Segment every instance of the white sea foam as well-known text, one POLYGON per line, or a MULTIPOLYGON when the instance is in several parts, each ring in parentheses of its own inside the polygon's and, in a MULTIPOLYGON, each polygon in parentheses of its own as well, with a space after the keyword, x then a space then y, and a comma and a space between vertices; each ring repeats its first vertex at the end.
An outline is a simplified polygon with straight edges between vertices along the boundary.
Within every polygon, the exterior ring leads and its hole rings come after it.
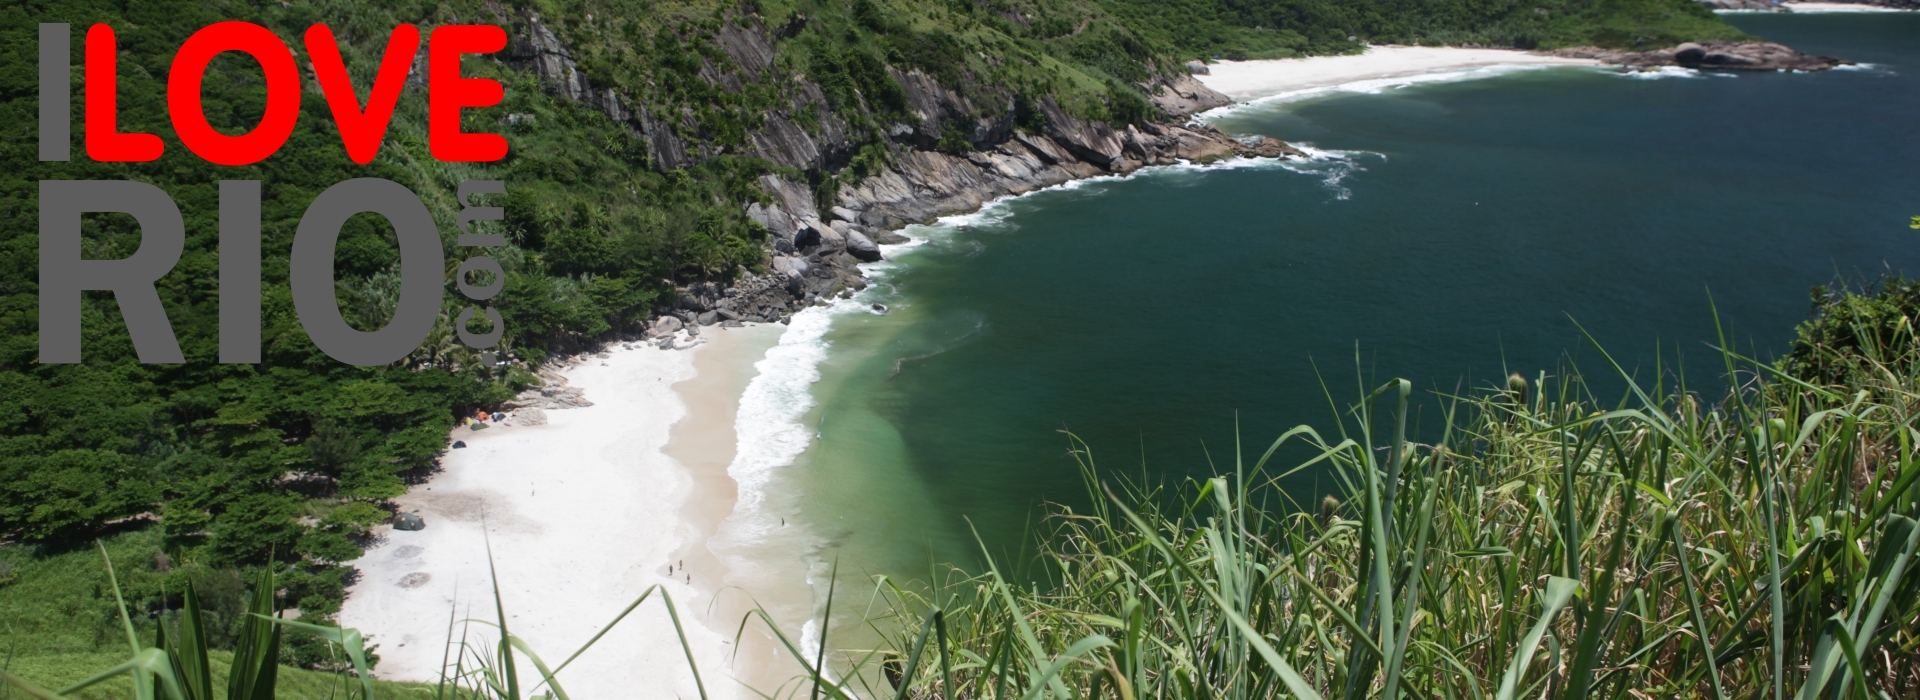
POLYGON ((828 346, 825 337, 836 314, 854 308, 852 302, 842 301, 822 307, 809 308, 794 314, 776 346, 755 364, 756 373, 741 396, 736 421, 736 453, 728 472, 740 491, 734 519, 739 528, 733 534, 756 538, 770 531, 772 516, 759 507, 767 500, 766 488, 780 469, 789 465, 809 447, 812 437, 800 420, 816 404, 809 388, 820 379, 819 363, 826 358, 828 346))
POLYGON ((1830 70, 1839 71, 1851 71, 1877 73, 1888 75, 1894 75, 1893 71, 1889 70, 1887 66, 1879 64, 1867 63, 1857 63, 1853 64, 1844 64, 1835 66, 1830 70))
POLYGON ((1282 167, 1294 172, 1320 176, 1322 186, 1332 192, 1336 200, 1349 200, 1352 195, 1351 190, 1342 184, 1349 177, 1356 173, 1366 171, 1359 163, 1359 157, 1370 156, 1386 161, 1386 155, 1362 151, 1323 150, 1300 144, 1294 144, 1296 148, 1308 154, 1307 158, 1282 161, 1282 167))
MULTIPOLYGON (((810 390, 821 378, 819 366, 827 357, 830 344, 826 339, 836 316, 870 309, 876 300, 897 306, 902 304, 888 278, 901 269, 903 260, 922 248, 947 242, 968 229, 1012 226, 1015 200, 1044 195, 1057 196, 1135 177, 1167 177, 1187 173, 1271 167, 1318 175, 1339 200, 1351 195, 1339 182, 1362 168, 1352 162, 1355 156, 1380 154, 1319 149, 1296 143, 1306 158, 1280 159, 1234 157, 1203 164, 1185 162, 1145 167, 1128 174, 1099 176, 1069 181, 1025 193, 998 197, 970 213, 942 216, 932 223, 911 225, 901 230, 907 242, 882 245, 883 261, 860 264, 860 270, 873 283, 863 292, 794 314, 776 346, 755 364, 756 373, 741 397, 736 422, 736 455, 728 470, 740 493, 725 536, 738 542, 765 541, 777 527, 778 516, 767 507, 768 487, 782 469, 792 465, 810 446, 815 436, 801 421, 818 402, 810 390)), ((818 611, 801 625, 800 646, 809 655, 819 650, 818 611)), ((825 582, 811 571, 823 563, 808 552, 806 585, 818 589, 825 582)))
POLYGON ((1660 66, 1654 69, 1621 71, 1616 74, 1626 79, 1645 80, 1676 79, 1690 79, 1706 77, 1706 73, 1698 70, 1679 66, 1660 66))

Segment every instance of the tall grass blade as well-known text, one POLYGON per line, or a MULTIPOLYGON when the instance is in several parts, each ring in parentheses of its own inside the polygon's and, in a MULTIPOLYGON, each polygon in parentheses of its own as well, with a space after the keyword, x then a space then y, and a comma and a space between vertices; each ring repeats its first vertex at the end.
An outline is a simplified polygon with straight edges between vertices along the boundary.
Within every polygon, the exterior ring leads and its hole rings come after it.
POLYGON ((1495 696, 1496 700, 1515 700, 1521 682, 1543 637, 1551 627, 1558 614, 1572 598, 1580 585, 1574 580, 1557 576, 1549 578, 1545 591, 1540 618, 1520 642, 1518 654, 1507 667, 1495 696))

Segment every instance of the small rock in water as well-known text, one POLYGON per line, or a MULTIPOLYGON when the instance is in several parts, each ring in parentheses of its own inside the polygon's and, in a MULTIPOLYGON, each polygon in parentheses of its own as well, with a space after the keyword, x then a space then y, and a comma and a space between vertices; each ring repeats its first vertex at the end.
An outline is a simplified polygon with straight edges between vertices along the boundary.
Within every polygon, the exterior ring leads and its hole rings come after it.
POLYGON ((871 307, 874 313, 883 315, 889 312, 889 309, 885 304, 875 303, 871 305, 871 307))

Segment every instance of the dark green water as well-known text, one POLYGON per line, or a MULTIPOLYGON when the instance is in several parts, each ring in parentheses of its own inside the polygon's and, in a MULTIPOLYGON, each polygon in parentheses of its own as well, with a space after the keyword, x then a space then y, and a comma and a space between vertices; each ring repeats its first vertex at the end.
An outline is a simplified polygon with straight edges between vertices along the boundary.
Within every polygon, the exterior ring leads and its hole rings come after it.
POLYGON ((1084 437, 1105 469, 1170 477, 1213 473, 1206 454, 1229 469, 1236 421, 1248 442, 1263 445, 1294 424, 1333 425, 1316 367, 1343 406, 1357 397, 1356 348, 1368 386, 1399 375, 1428 390, 1487 384, 1511 372, 1553 371, 1566 357, 1602 371, 1573 321, 1647 377, 1657 357, 1684 353, 1691 385, 1718 386, 1711 302, 1743 349, 1768 357, 1783 351, 1814 284, 1873 279, 1886 270, 1920 273, 1920 234, 1906 227, 1920 201, 1920 15, 1737 16, 1745 30, 1803 49, 1878 65, 1871 70, 1636 79, 1590 69, 1552 69, 1244 109, 1214 122, 1229 132, 1265 134, 1350 156, 1291 168, 1169 169, 1020 198, 955 224, 914 230, 931 242, 897 258, 876 298, 895 307, 889 316, 845 312, 836 318, 808 422, 819 436, 792 473, 803 515, 850 569, 912 573, 933 559, 973 563, 969 521, 994 548, 1018 545, 1040 502, 1086 499, 1061 428, 1084 437))

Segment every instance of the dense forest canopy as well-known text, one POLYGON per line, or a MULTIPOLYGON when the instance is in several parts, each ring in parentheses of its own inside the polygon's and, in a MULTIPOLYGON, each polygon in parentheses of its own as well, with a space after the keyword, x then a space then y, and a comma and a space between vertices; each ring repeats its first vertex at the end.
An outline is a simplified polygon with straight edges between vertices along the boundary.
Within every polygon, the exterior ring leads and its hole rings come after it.
MULTIPOLYGON (((291 605, 322 621, 335 611, 366 531, 390 516, 385 503, 432 469, 458 416, 504 401, 533 382, 539 362, 635 327, 691 280, 723 280, 765 265, 765 231, 742 211, 767 197, 759 178, 772 173, 812 183, 829 202, 835 186, 879 171, 906 145, 888 140, 882 126, 908 117, 896 73, 917 70, 961 94, 1051 98, 1080 117, 1117 123, 1165 119, 1144 98, 1141 85, 1193 58, 1354 52, 1365 42, 1652 46, 1688 39, 1739 38, 1739 33, 1687 0, 1460 0, 784 0, 637 2, 603 0, 314 2, 31 0, 0 7, 0 121, 11 178, 0 186, 0 431, 0 540, 61 547, 116 529, 153 527, 172 564, 141 599, 155 605, 178 585, 276 561, 291 605), (523 45, 536 17, 564 43, 588 81, 624 94, 628 110, 676 116, 668 126, 697 156, 668 168, 634 127, 545 84, 514 51, 466 60, 465 73, 505 83, 504 102, 466 114, 467 129, 503 133, 512 147, 504 161, 482 164, 441 163, 428 153, 424 84, 409 82, 376 160, 363 166, 349 160, 318 87, 307 74, 298 127, 276 156, 236 169, 207 164, 183 148, 166 116, 166 76, 176 49, 196 30, 224 19, 259 23, 294 48, 312 23, 330 25, 363 101, 394 25, 501 24, 523 45), (448 289, 438 327, 418 351, 389 367, 354 368, 321 354, 298 324, 287 283, 287 258, 296 224, 317 193, 358 176, 386 178, 411 188, 435 215, 452 262, 478 252, 455 248, 455 189, 466 179, 504 179, 506 220, 493 225, 512 245, 487 252, 505 268, 506 288, 493 302, 505 318, 506 345, 523 364, 489 369, 454 338, 451 320, 466 303, 448 289), (176 365, 139 364, 111 293, 86 294, 82 363, 54 366, 38 362, 37 180, 139 180, 166 190, 186 218, 187 251, 158 287, 187 362, 176 365), (166 155, 148 164, 89 161, 76 128, 71 163, 37 161, 36 24, 73 25, 73 66, 81 66, 85 27, 105 22, 118 32, 120 129, 160 135, 166 155), (218 183, 221 179, 263 182, 263 361, 255 366, 218 364, 218 183), (773 110, 793 111, 804 127, 832 117, 849 125, 853 149, 803 171, 738 154, 773 110), (777 70, 749 76, 716 44, 723 33, 744 28, 772 36, 777 70), (824 108, 795 108, 797 97, 817 87, 824 108)), ((343 228, 336 253, 337 301, 349 323, 365 331, 385 325, 397 299, 397 245, 385 219, 361 214, 343 228)), ((264 80, 251 58, 228 52, 213 61, 201 93, 209 123, 228 134, 250 130, 264 110, 264 80)), ((140 245, 139 226, 126 215, 89 214, 83 223, 88 258, 124 258, 140 245)), ((979 146, 964 129, 950 126, 932 147, 959 153, 979 146)))

